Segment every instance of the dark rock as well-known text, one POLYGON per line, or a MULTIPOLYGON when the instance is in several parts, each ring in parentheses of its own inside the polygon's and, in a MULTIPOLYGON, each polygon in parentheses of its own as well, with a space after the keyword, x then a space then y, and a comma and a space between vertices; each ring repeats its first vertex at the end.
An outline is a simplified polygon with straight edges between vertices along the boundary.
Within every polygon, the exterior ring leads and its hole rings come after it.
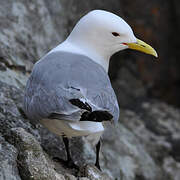
POLYGON ((168 1, 164 2, 162 7, 162 1, 160 0, 156 1, 156 0, 146 3, 142 0, 135 1, 123 0, 121 3, 121 13, 131 25, 137 37, 153 45, 153 46, 157 51, 159 55, 157 60, 150 56, 134 52, 127 52, 132 55, 131 57, 132 61, 136 61, 137 67, 136 71, 139 75, 139 78, 143 83, 146 88, 148 88, 148 95, 151 97, 158 98, 167 102, 175 105, 180 106, 180 97, 179 93, 180 89, 180 78, 179 71, 180 63, 179 59, 180 53, 178 49, 180 48, 180 42, 176 35, 179 33, 180 24, 179 22, 180 14, 178 8, 180 2, 176 0, 168 1), (138 10, 141 9, 141 11, 138 10))

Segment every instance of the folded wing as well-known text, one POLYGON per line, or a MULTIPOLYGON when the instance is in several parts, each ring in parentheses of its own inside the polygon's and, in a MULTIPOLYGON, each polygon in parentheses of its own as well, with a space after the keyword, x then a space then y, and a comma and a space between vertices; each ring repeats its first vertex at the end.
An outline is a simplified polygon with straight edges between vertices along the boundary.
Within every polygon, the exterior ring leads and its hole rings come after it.
POLYGON ((119 109, 116 97, 107 74, 101 66, 97 64, 87 57, 80 55, 63 52, 56 52, 46 56, 36 63, 27 84, 25 92, 24 104, 24 108, 25 112, 30 119, 41 119, 50 117, 53 119, 56 115, 60 119, 74 121, 84 120, 83 113, 97 111, 92 115, 96 115, 100 117, 100 114, 104 114, 104 117, 108 117, 112 116, 115 121, 117 121, 119 116, 119 109))

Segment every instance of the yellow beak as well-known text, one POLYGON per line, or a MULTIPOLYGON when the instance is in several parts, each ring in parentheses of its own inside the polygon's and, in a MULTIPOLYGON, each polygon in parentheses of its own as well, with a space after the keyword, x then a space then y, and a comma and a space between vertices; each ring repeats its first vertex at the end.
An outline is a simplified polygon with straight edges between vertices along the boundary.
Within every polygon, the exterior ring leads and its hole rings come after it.
POLYGON ((137 38, 137 42, 135 43, 123 43, 126 45, 131 49, 132 49, 143 52, 147 54, 154 55, 152 56, 158 57, 157 53, 154 48, 153 48, 149 45, 142 41, 138 39, 137 38))

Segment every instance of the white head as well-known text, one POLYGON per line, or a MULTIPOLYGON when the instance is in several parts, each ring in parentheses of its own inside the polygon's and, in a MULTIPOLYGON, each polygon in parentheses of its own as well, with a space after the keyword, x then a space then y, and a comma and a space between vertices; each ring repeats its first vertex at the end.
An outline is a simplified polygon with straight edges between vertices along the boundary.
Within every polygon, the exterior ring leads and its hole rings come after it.
POLYGON ((95 61, 100 64, 108 71, 109 61, 110 57, 116 52, 128 48, 134 49, 142 51, 146 53, 152 54, 152 47, 150 52, 146 50, 148 45, 141 41, 136 38, 131 28, 123 19, 116 15, 112 13, 106 11, 100 10, 93 10, 83 17, 81 18, 72 31, 65 42, 77 47, 81 49, 83 53, 91 57, 95 61))

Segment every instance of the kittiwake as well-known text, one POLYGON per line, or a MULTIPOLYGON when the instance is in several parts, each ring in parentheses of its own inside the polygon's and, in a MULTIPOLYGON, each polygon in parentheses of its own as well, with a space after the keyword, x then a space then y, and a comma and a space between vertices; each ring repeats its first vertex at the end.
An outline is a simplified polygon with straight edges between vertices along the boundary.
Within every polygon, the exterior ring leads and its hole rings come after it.
POLYGON ((157 57, 156 51, 150 46, 144 42, 136 38, 130 26, 120 17, 112 13, 102 10, 93 10, 81 18, 65 41, 63 42, 53 49, 38 61, 36 63, 28 80, 25 91, 24 104, 24 110, 29 119, 34 120, 39 120, 39 122, 52 132, 57 135, 63 136, 67 154, 67 161, 69 165, 74 165, 74 164, 71 158, 68 146, 68 138, 80 136, 85 136, 89 138, 96 147, 96 161, 95 165, 100 169, 99 160, 100 138, 104 130, 103 122, 105 121, 118 122, 119 114, 119 108, 117 99, 108 76, 109 61, 111 56, 117 52, 128 48, 140 51, 157 57))

